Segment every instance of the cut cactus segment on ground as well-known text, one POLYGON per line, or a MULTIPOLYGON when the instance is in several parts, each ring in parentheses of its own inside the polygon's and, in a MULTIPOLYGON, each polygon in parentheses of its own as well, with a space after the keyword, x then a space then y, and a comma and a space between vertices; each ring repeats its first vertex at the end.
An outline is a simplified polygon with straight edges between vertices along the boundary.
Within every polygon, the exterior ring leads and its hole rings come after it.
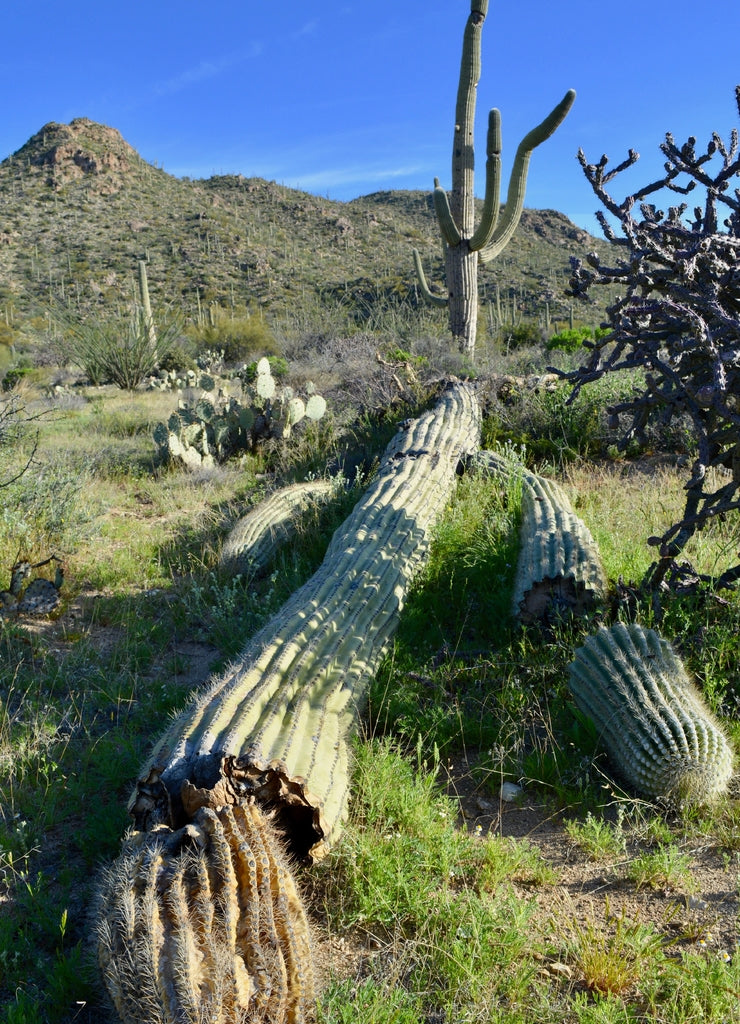
POLYGON ((654 631, 637 625, 617 623, 610 629, 602 628, 579 649, 570 668, 570 687, 578 707, 593 721, 611 761, 621 777, 644 797, 677 803, 709 803, 725 792, 733 772, 733 752, 730 743, 688 675, 673 648, 654 631))

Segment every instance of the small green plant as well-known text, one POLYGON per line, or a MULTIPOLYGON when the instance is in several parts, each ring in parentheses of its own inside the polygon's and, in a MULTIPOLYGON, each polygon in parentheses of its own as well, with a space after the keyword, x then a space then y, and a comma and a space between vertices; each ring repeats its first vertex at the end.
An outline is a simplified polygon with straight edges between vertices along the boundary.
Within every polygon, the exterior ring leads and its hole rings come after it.
POLYGON ((617 811, 617 821, 613 823, 594 815, 590 810, 582 821, 571 820, 565 823, 565 830, 569 837, 586 853, 590 860, 601 862, 612 862, 625 854, 626 842, 623 828, 624 814, 623 809, 620 804, 617 811))
POLYGON ((209 349, 221 351, 224 363, 232 367, 253 359, 256 354, 276 355, 277 351, 277 343, 269 326, 261 316, 249 313, 242 308, 235 313, 216 306, 210 306, 207 323, 200 323, 187 329, 186 333, 198 351, 209 349))
POLYGON ((505 880, 513 881, 522 885, 541 886, 554 884, 558 877, 557 873, 534 844, 524 839, 515 839, 511 837, 489 836, 483 840, 484 844, 478 879, 481 887, 494 889, 505 880))
POLYGON ((569 957, 576 967, 584 983, 590 990, 606 995, 623 995, 639 983, 644 975, 654 971, 655 965, 664 961, 665 939, 649 925, 628 920, 623 909, 618 915, 613 915, 606 900, 603 924, 589 917, 583 925, 575 923, 571 926, 567 946, 569 957))
POLYGON ((358 982, 355 978, 332 983, 322 995, 317 1010, 318 1024, 357 1024, 358 1020, 365 1024, 421 1024, 427 1017, 424 1011, 423 1001, 420 996, 410 993, 404 988, 396 985, 397 978, 380 978, 370 977, 358 982))
POLYGON ((644 852, 631 861, 626 870, 627 877, 635 884, 636 888, 662 889, 689 892, 694 891, 696 886, 691 874, 691 860, 689 856, 681 852, 674 843, 658 845, 657 849, 644 852))
POLYGON ((583 346, 584 341, 593 339, 594 335, 592 329, 588 327, 580 327, 576 328, 564 329, 552 335, 547 341, 545 346, 548 351, 556 350, 561 350, 570 353, 579 351, 583 346))

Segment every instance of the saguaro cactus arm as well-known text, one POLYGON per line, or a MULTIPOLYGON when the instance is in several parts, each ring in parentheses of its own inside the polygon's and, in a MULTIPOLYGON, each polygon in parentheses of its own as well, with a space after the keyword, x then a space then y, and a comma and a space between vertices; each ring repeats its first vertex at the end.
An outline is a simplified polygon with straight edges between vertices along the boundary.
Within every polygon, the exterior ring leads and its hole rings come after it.
POLYGON ((418 282, 422 293, 427 302, 440 306, 446 306, 448 301, 447 297, 431 292, 427 282, 420 255, 417 249, 413 249, 413 255, 418 282))
POLYGON ((487 143, 486 181, 484 202, 479 226, 470 239, 470 248, 474 251, 481 251, 488 245, 492 237, 498 221, 500 208, 501 162, 502 139, 501 134, 501 113, 496 107, 489 112, 487 143))
POLYGON ((575 90, 569 90, 560 102, 542 122, 528 133, 520 143, 517 149, 509 183, 504 211, 500 223, 493 222, 488 239, 474 243, 471 239, 471 248, 478 249, 480 262, 484 264, 489 262, 503 251, 513 235, 519 223, 524 204, 528 167, 533 150, 551 136, 567 115, 575 99, 575 90))

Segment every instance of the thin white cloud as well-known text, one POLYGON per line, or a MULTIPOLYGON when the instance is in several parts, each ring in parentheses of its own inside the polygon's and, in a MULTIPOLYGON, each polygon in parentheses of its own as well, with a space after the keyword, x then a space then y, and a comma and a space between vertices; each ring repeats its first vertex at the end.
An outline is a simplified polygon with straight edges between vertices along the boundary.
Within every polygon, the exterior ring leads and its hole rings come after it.
POLYGON ((314 34, 318 27, 319 22, 315 19, 307 22, 291 35, 295 39, 314 34))
POLYGON ((152 90, 155 96, 162 97, 176 94, 200 82, 217 77, 237 65, 245 61, 259 56, 263 48, 260 42, 254 41, 247 51, 236 54, 231 54, 214 61, 202 61, 197 66, 189 68, 178 74, 164 81, 155 83, 152 90))
POLYGON ((282 175, 280 180, 293 182, 302 189, 310 191, 316 188, 327 189, 359 183, 375 183, 410 176, 418 173, 420 169, 418 165, 408 165, 397 167, 386 167, 375 169, 369 169, 365 167, 338 167, 328 168, 306 174, 299 172, 295 172, 288 175, 282 175))

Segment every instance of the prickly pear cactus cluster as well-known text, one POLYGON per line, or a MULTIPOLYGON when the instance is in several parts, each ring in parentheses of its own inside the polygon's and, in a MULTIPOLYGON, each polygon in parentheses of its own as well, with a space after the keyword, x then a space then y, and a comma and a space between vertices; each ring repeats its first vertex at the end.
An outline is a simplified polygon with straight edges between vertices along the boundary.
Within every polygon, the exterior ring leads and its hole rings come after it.
POLYGON ((177 411, 173 412, 166 423, 159 423, 154 430, 154 440, 164 461, 179 463, 190 469, 210 467, 236 453, 252 450, 257 444, 270 438, 288 439, 294 426, 303 419, 320 420, 326 412, 326 401, 308 385, 305 399, 295 394, 291 387, 279 387, 271 373, 269 361, 264 358, 259 360, 255 380, 248 384, 240 377, 239 395, 232 394, 230 386, 218 385, 214 378, 206 374, 200 377, 201 396, 194 401, 180 400, 177 411))
POLYGON ((618 623, 610 629, 603 628, 579 649, 570 668, 570 687, 579 708, 594 721, 611 761, 624 779, 645 797, 673 803, 707 803, 719 796, 727 787, 733 771, 733 757, 730 743, 688 677, 681 662, 669 644, 651 629, 618 623))

